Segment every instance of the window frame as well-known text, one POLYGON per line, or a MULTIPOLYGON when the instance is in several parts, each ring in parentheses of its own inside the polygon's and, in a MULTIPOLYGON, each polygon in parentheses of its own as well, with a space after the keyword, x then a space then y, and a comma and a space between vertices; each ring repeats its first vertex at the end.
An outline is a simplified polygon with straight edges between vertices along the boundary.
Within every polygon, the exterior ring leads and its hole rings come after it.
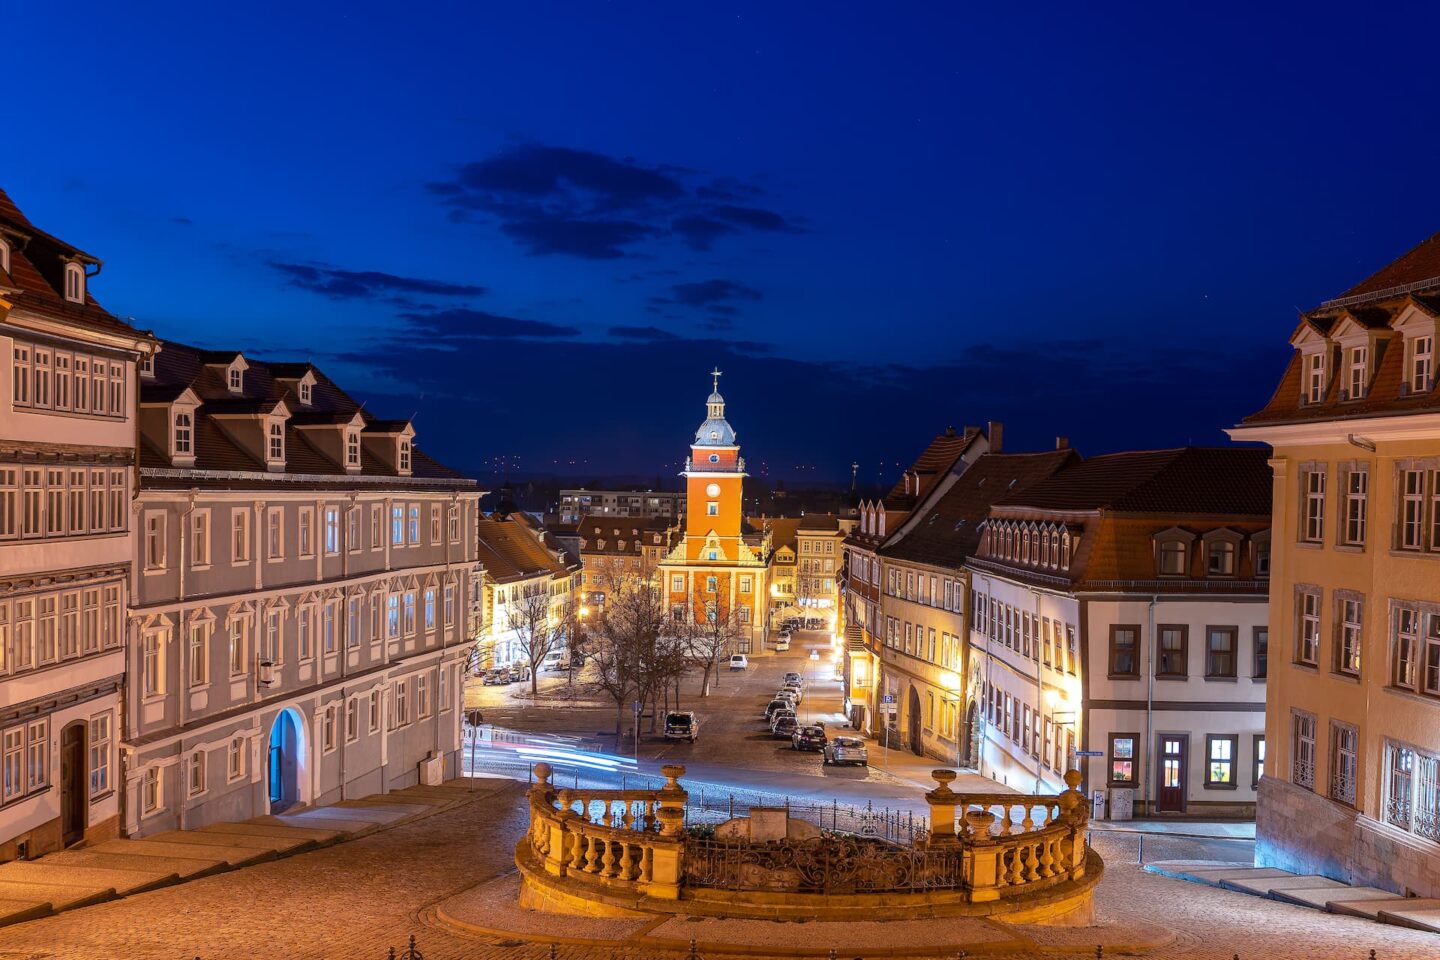
POLYGON ((1206 747, 1203 789, 1238 789, 1237 775, 1239 739, 1240 734, 1206 734, 1205 741, 1206 747), (1229 743, 1229 756, 1217 759, 1215 755, 1215 744, 1229 743), (1217 764, 1226 767, 1228 779, 1217 779, 1213 776, 1217 764))

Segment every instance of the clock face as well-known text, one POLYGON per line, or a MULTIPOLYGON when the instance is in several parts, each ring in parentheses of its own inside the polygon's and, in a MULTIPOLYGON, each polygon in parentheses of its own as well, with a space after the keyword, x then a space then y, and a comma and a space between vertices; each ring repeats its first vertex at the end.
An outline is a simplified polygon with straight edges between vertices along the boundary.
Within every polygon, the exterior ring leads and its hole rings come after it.
POLYGON ((715 483, 710 483, 706 489, 707 496, 714 497, 718 496, 722 490, 719 485, 715 483))

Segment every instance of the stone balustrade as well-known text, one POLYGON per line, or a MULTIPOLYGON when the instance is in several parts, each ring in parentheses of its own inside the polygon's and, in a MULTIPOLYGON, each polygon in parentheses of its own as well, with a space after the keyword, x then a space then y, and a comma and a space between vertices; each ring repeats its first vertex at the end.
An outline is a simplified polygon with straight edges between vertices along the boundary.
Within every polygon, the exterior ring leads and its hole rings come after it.
POLYGON ((536 780, 529 792, 530 816, 529 845, 535 857, 551 876, 580 878, 662 899, 679 899, 683 844, 682 830, 687 793, 677 784, 685 769, 679 765, 662 767, 668 783, 659 790, 555 790, 551 782, 552 770, 549 764, 541 763, 535 765, 536 780))
MULTIPOLYGON (((1088 814, 1077 772, 1066 773, 1067 790, 1058 795, 957 793, 950 789, 955 771, 934 770, 937 788, 924 795, 932 813, 930 836, 908 847, 852 837, 848 844, 816 837, 753 843, 745 839, 686 840, 683 826, 688 795, 678 781, 686 770, 677 764, 663 768, 668 783, 659 790, 555 789, 547 763, 535 765, 536 781, 529 793, 531 828, 521 845, 532 868, 592 890, 668 901, 723 894, 764 896, 767 889, 828 890, 831 882, 855 891, 857 907, 868 901, 902 912, 906 896, 923 896, 927 905, 996 903, 996 909, 1026 911, 1027 905, 1061 901, 1087 904, 1101 863, 1089 853, 1085 839, 1088 814), (1085 878, 1091 865, 1097 873, 1086 882, 1047 895, 1047 889, 1085 878), (705 871, 706 856, 726 869, 705 871)), ((804 896, 786 902, 787 910, 806 911, 804 896)))

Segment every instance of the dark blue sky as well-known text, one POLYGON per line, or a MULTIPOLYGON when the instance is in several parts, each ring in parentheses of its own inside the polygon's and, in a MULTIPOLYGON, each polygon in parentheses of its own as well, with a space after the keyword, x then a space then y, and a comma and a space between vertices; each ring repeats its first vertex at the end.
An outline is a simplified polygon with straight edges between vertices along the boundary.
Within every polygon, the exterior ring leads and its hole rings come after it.
POLYGON ((167 337, 316 362, 389 416, 416 412, 420 443, 436 455, 475 471, 503 456, 530 470, 667 474, 699 420, 715 363, 747 456, 779 476, 847 478, 852 459, 870 476, 947 425, 1005 420, 1010 448, 1043 447, 1064 433, 1084 452, 1222 440, 1220 429, 1264 402, 1278 377, 1297 308, 1314 306, 1440 228, 1433 173, 1440 148, 1432 49, 1434 6, 1375 8, 1045 4, 1014 12, 933 4, 302 4, 155 4, 8 10, 5 188, 37 223, 107 260, 94 290, 108 307, 167 337))

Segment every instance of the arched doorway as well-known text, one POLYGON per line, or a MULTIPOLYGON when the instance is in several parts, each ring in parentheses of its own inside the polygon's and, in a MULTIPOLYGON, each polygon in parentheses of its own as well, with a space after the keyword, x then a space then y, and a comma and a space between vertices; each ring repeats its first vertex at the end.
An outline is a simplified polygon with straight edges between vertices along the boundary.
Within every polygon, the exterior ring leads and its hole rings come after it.
POLYGON ((305 743, 303 720, 294 708, 287 708, 278 714, 271 731, 268 750, 268 800, 271 814, 280 813, 304 801, 304 776, 306 768, 305 743))
POLYGON ((909 687, 908 704, 908 711, 909 745, 913 753, 918 756, 924 756, 924 748, 922 730, 922 721, 920 699, 917 691, 913 685, 909 687))
POLYGON ((981 731, 978 714, 978 705, 973 699, 967 711, 965 725, 963 733, 965 748, 965 767, 978 767, 978 760, 981 750, 981 731))
POLYGON ((87 751, 86 747, 87 725, 84 720, 71 722, 62 729, 60 741, 60 792, 62 844, 68 847, 83 840, 87 821, 87 751))

